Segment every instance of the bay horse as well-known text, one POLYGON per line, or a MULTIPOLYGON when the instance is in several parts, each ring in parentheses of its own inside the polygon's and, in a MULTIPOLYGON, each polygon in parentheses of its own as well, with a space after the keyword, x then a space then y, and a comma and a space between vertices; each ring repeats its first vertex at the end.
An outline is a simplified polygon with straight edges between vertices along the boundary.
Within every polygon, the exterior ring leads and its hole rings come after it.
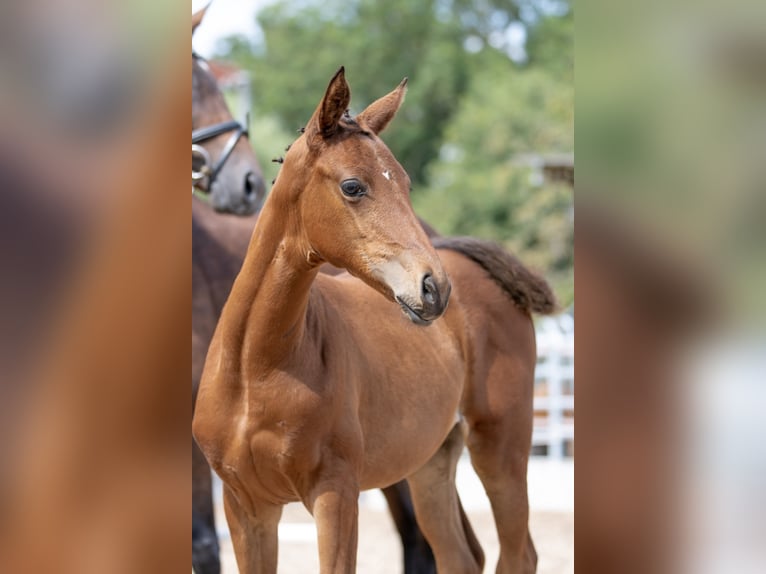
POLYGON ((245 260, 226 303, 207 354, 192 429, 200 448, 224 483, 224 506, 240 572, 275 573, 277 566, 277 528, 284 503, 301 501, 317 520, 320 572, 355 572, 359 490, 389 486, 406 477, 419 523, 434 552, 438 572, 463 574, 482 571, 484 555, 460 506, 455 485, 455 467, 465 441, 472 463, 490 499, 501 546, 497 573, 536 571, 536 553, 529 533, 526 475, 532 428, 533 377, 537 354, 531 312, 552 313, 556 305, 549 286, 493 243, 467 238, 438 239, 432 245, 409 204, 409 177, 379 137, 403 101, 407 80, 353 118, 347 112, 351 92, 342 67, 335 75, 301 136, 290 146, 280 172, 256 224, 245 260), (318 273, 325 261, 348 272, 336 277, 318 273))
MULTIPOLYGON (((257 215, 247 213, 260 207, 263 194, 261 168, 255 155, 240 137, 247 134, 246 127, 233 120, 215 78, 199 56, 193 56, 193 125, 205 125, 193 133, 193 182, 204 183, 209 191, 210 180, 215 181, 219 200, 211 202, 216 208, 193 196, 192 209, 192 411, 195 404, 205 356, 222 308, 244 259, 257 215), (214 131, 220 131, 228 126, 235 127, 221 156, 209 146, 215 142, 214 131), (241 187, 238 180, 243 171, 258 185, 241 187), (216 157, 219 168, 213 171, 211 157, 216 157), (216 173, 212 179, 206 173, 216 173), (237 162, 227 163, 233 157, 237 162)), ((192 439, 192 565, 196 574, 218 574, 220 570, 219 546, 216 530, 213 497, 213 486, 210 467, 192 439)), ((433 555, 416 522, 406 482, 382 489, 402 542, 405 574, 433 574, 435 570, 433 555)), ((193 14, 192 33, 199 26, 205 14, 206 8, 193 14)), ((323 272, 337 274, 337 270, 325 265, 323 272)), ((436 232, 421 221, 430 237, 436 232)))
MULTIPOLYGON (((193 409, 195 403, 206 354, 222 309, 234 281, 242 265, 257 216, 234 216, 215 212, 210 205, 193 195, 192 200, 192 373, 193 409)), ((213 487, 210 467, 194 441, 192 441, 192 564, 197 574, 217 574, 220 570, 219 548, 216 532, 213 501, 213 487)), ((397 483, 382 490, 403 545, 404 574, 431 574, 435 572, 433 555, 417 524, 406 483, 397 483)), ((332 268, 324 265, 322 273, 338 273, 332 268)), ((430 234, 435 234, 427 225, 423 224, 430 234)))
MULTIPOLYGON (((248 126, 234 119, 208 63, 193 51, 192 56, 192 186, 210 195, 210 202, 216 210, 239 214, 252 214, 258 209, 265 195, 265 184, 262 173, 254 153, 247 140, 248 126)), ((192 34, 200 24, 207 10, 207 6, 192 15, 192 34)))

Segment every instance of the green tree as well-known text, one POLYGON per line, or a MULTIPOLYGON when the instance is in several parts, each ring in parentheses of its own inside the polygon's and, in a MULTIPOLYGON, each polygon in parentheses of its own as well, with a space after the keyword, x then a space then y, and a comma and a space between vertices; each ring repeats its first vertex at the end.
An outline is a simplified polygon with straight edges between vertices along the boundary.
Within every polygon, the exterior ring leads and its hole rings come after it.
POLYGON ((457 96, 466 88, 468 75, 468 55, 462 50, 460 29, 454 22, 437 20, 434 16, 434 2, 430 0, 393 0, 385 3, 368 0, 347 2, 284 2, 267 7, 257 16, 264 33, 263 41, 254 47, 236 38, 228 43, 227 57, 236 61, 253 74, 254 97, 259 113, 267 111, 277 115, 285 129, 294 130, 304 125, 316 105, 330 78, 340 65, 345 65, 353 92, 352 111, 357 112, 376 98, 390 91, 407 75, 411 80, 407 103, 400 119, 391 126, 385 138, 415 181, 422 181, 425 166, 436 154, 443 127, 457 106, 457 96))
POLYGON ((254 46, 240 37, 228 41, 225 56, 236 61, 253 74, 254 98, 259 113, 276 113, 285 129, 295 130, 306 122, 332 74, 341 65, 345 65, 353 89, 352 112, 392 89, 405 75, 411 78, 407 102, 402 111, 403 119, 393 123, 385 139, 417 184, 425 183, 425 166, 437 156, 444 129, 454 113, 475 69, 482 64, 478 53, 488 51, 504 53, 507 41, 505 32, 511 22, 538 20, 538 3, 530 0, 391 0, 384 2, 377 0, 292 0, 271 5, 259 12, 258 21, 264 37, 254 46), (469 40, 477 40, 480 45, 468 51, 465 46, 469 40))
POLYGON ((572 84, 574 79, 574 13, 570 10, 560 16, 542 18, 528 28, 528 35, 525 48, 528 56, 527 67, 540 68, 554 75, 563 83, 572 84))
POLYGON ((567 52, 557 59, 553 46, 568 46, 566 31, 571 41, 571 27, 548 23, 544 18, 530 34, 535 40, 528 48, 529 62, 523 66, 516 65, 498 51, 481 53, 481 66, 476 70, 455 114, 446 129, 439 157, 427 167, 428 186, 413 193, 413 202, 419 214, 444 233, 477 235, 500 241, 530 265, 542 271, 553 280, 560 298, 567 304, 572 300, 573 231, 572 191, 569 186, 542 181, 535 162, 551 154, 573 152, 573 109, 572 60, 567 52))

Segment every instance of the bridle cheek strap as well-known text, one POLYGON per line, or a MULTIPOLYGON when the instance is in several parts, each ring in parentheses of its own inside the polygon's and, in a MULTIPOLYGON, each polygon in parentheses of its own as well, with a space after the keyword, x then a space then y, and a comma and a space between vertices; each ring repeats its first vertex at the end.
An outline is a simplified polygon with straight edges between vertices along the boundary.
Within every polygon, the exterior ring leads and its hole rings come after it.
POLYGON ((196 174, 193 172, 192 180, 196 184, 200 183, 207 175, 207 188, 210 188, 234 149, 240 138, 249 134, 248 128, 235 120, 229 121, 198 129, 192 132, 192 154, 196 153, 204 158, 206 163, 202 170, 196 174), (232 131, 234 132, 228 140, 221 155, 218 160, 212 167, 208 168, 210 157, 208 153, 198 144, 232 131))

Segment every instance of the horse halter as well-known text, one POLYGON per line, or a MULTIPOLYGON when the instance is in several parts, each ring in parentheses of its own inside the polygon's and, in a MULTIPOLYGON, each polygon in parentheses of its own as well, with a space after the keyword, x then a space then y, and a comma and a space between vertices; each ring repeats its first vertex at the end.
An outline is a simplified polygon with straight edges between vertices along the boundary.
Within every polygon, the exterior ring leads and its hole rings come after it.
POLYGON ((192 132, 192 156, 193 164, 195 159, 201 160, 202 164, 198 170, 192 169, 192 182, 196 184, 207 178, 207 187, 210 187, 230 156, 239 140, 243 136, 248 136, 249 132, 246 126, 235 120, 228 121, 201 128, 192 132), (208 151, 198 144, 229 132, 233 132, 226 144, 222 153, 217 162, 213 164, 211 157, 208 151))
MULTIPOLYGON (((249 136, 249 111, 244 125, 236 120, 231 120, 204 127, 192 131, 192 180, 193 188, 207 178, 206 188, 210 189, 217 176, 232 153, 240 138, 249 136), (226 144, 218 161, 214 163, 208 151, 200 143, 230 132, 233 132, 226 144), (196 159, 202 164, 196 171, 194 165, 196 159)), ((193 57, 202 61, 200 56, 193 52, 193 57)))

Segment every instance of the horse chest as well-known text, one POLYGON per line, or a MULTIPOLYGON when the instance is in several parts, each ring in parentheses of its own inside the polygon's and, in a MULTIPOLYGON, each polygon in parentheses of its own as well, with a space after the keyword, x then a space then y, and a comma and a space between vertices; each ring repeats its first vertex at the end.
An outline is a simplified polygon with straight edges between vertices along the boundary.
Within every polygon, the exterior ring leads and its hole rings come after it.
POLYGON ((318 463, 323 437, 327 435, 330 427, 322 397, 300 381, 279 376, 260 381, 250 389, 245 405, 237 417, 235 443, 246 445, 246 449, 230 453, 231 461, 247 459, 246 464, 254 464, 261 478, 272 477, 266 481, 279 485, 285 484, 284 476, 292 479, 294 475, 314 469, 318 463))
POLYGON ((272 414, 268 414, 268 404, 265 409, 255 412, 244 412, 235 418, 225 441, 226 447, 215 468, 226 484, 242 492, 245 497, 255 500, 265 500, 275 504, 282 504, 299 499, 302 495, 294 489, 300 478, 318 465, 321 451, 316 433, 312 433, 308 425, 286 416, 277 409, 272 414))

